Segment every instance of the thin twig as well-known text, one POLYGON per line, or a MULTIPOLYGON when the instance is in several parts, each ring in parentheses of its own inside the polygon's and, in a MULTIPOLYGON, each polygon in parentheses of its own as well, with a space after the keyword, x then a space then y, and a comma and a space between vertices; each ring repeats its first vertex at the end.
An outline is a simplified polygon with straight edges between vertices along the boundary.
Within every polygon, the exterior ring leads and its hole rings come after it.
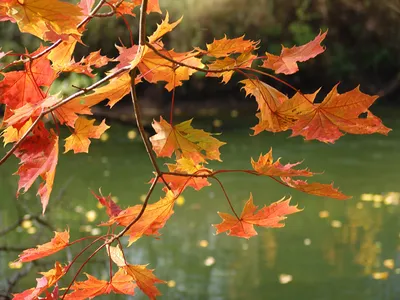
POLYGON ((130 72, 131 80, 131 95, 132 101, 134 108, 135 117, 139 133, 140 133, 143 142, 151 162, 153 166, 156 171, 158 177, 162 177, 161 178, 169 190, 170 188, 168 184, 163 177, 159 167, 153 154, 151 145, 147 137, 146 138, 145 130, 142 123, 141 112, 138 99, 136 93, 135 83, 135 79, 137 74, 137 69, 135 68, 130 72))
POLYGON ((111 240, 109 243, 109 244, 123 236, 142 216, 144 213, 148 203, 150 197, 157 183, 159 177, 157 174, 156 177, 151 186, 147 194, 141 209, 139 213, 134 220, 130 223, 120 232, 113 238, 111 240))
POLYGON ((139 47, 142 46, 144 46, 146 43, 146 17, 148 2, 148 0, 143 0, 140 8, 140 12, 139 29, 139 47))
POLYGON ((211 177, 216 180, 220 186, 231 209, 234 214, 239 221, 240 221, 240 219, 233 207, 233 206, 230 200, 224 187, 222 183, 217 177, 213 176, 211 177))

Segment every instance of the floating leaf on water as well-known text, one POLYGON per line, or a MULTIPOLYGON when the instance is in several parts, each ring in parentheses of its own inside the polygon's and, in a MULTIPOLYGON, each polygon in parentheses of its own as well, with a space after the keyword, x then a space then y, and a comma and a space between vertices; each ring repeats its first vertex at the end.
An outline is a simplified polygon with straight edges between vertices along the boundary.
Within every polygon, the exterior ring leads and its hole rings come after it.
POLYGON ((128 130, 127 136, 129 140, 134 140, 137 136, 137 132, 134 130, 130 130, 129 132, 128 130))
POLYGON ((373 201, 373 196, 375 195, 371 194, 362 194, 360 198, 361 198, 362 201, 373 201))
POLYGON ((207 248, 209 244, 207 240, 200 240, 199 242, 199 246, 205 248, 206 246, 207 248))
POLYGON ((389 273, 387 272, 376 272, 372 273, 372 278, 376 280, 385 280, 389 277, 389 273))
POLYGON ((31 220, 25 220, 21 223, 21 227, 25 229, 31 228, 33 225, 31 220))
POLYGON ((394 269, 395 263, 394 265, 394 260, 392 259, 387 259, 383 261, 383 265, 388 268, 390 269, 394 269))
POLYGON ((109 134, 107 133, 103 133, 100 138, 100 139, 102 142, 106 142, 109 138, 109 134))
POLYGON ((322 218, 328 218, 329 216, 329 211, 325 210, 319 212, 319 217, 322 218))
POLYGON ((204 262, 204 265, 207 266, 213 266, 211 265, 215 264, 215 258, 210 256, 211 257, 207 257, 204 262))
POLYGON ((179 196, 176 200, 176 204, 179 206, 180 206, 184 205, 185 201, 185 198, 183 196, 179 196))
POLYGON ((331 222, 331 226, 334 228, 338 228, 342 227, 342 222, 338 220, 334 220, 331 222))
POLYGON ((400 193, 394 192, 389 192, 384 199, 385 206, 386 205, 398 205, 399 203, 400 197, 400 193))
POLYGON ((37 231, 36 227, 31 227, 27 229, 27 233, 32 235, 36 233, 37 231))
POLYGON ((90 222, 94 222, 96 220, 97 216, 97 215, 96 211, 92 210, 90 210, 86 212, 85 216, 89 223, 90 222))
POLYGON ((293 280, 293 276, 288 274, 280 274, 279 277, 279 282, 282 284, 286 284, 292 281, 293 280))
POLYGON ((101 234, 101 229, 99 228, 94 228, 90 231, 93 236, 96 236, 101 234))
POLYGON ((167 286, 170 288, 172 288, 176 286, 176 282, 173 280, 171 280, 167 282, 167 286))

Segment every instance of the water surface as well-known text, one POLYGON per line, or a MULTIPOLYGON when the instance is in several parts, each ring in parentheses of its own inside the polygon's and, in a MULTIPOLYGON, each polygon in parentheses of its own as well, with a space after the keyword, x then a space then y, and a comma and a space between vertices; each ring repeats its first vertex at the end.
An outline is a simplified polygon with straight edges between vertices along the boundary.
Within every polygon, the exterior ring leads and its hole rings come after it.
MULTIPOLYGON (((333 145, 304 141, 300 138, 287 138, 288 134, 274 134, 264 133, 252 138, 248 128, 225 128, 219 138, 229 143, 221 148, 224 164, 214 163, 209 166, 214 169, 250 169, 250 159, 273 148, 274 158, 282 157, 282 163, 304 160, 303 165, 316 172, 325 172, 311 180, 326 183, 334 182, 344 193, 354 196, 351 200, 341 201, 304 194, 287 188, 267 178, 240 174, 223 174, 219 175, 238 213, 252 192, 256 205, 268 204, 290 194, 304 211, 287 217, 285 228, 277 229, 257 228, 259 235, 248 240, 222 235, 216 236, 212 225, 220 222, 217 211, 230 212, 228 204, 216 183, 198 192, 188 189, 158 239, 145 236, 127 250, 129 261, 136 264, 150 264, 158 277, 169 283, 158 286, 166 299, 194 299, 345 300, 400 300, 400 212, 399 207, 400 177, 398 169, 400 162, 400 122, 388 117, 384 123, 395 130, 387 137, 379 135, 363 136, 345 136, 333 145)), ((101 187, 104 194, 112 193, 122 207, 141 203, 140 199, 147 191, 152 169, 143 146, 138 139, 130 140, 127 135, 134 127, 115 124, 108 132, 108 142, 94 141, 88 155, 60 154, 54 187, 44 225, 34 220, 31 225, 26 223, 0 238, 0 247, 30 247, 49 240, 52 235, 50 228, 61 230, 69 227, 72 240, 85 236, 88 232, 96 233, 95 225, 107 219, 104 210, 96 207, 96 200, 91 194, 90 189, 97 191, 101 187), (95 212, 96 218, 91 222, 86 218, 95 212)), ((0 231, 15 223, 19 216, 40 214, 40 204, 33 191, 15 199, 17 176, 10 176, 17 168, 17 161, 13 159, 0 169, 0 231)), ((55 259, 69 261, 83 246, 77 246, 42 261, 44 265, 32 268, 31 272, 16 284, 13 293, 35 286, 36 272, 48 270, 55 259)), ((0 251, 0 289, 4 289, 7 280, 21 270, 9 269, 9 262, 17 258, 18 252, 0 251)), ((104 252, 94 258, 93 262, 83 270, 88 273, 107 279, 108 261, 104 252)), ((151 201, 157 200, 162 193, 157 190, 151 201)), ((137 300, 144 297, 137 291, 137 300)))

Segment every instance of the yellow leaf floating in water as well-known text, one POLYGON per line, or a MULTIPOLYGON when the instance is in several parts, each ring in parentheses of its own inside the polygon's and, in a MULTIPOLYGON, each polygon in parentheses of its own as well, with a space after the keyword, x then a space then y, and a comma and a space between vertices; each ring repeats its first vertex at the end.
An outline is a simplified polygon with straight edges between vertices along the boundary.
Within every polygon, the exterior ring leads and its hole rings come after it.
POLYGON ((389 273, 387 272, 374 272, 376 273, 372 273, 372 278, 376 280, 385 280, 389 277, 389 273))

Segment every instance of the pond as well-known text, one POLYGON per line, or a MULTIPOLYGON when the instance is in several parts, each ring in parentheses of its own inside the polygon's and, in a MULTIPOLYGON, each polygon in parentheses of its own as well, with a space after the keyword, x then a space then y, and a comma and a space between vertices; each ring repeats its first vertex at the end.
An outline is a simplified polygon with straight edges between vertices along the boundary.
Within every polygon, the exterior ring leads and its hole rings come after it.
MULTIPOLYGON (((175 207, 175 212, 161 231, 159 238, 143 237, 126 251, 130 264, 148 264, 158 277, 168 283, 157 285, 163 294, 162 299, 207 299, 330 300, 389 300, 400 299, 400 172, 400 122, 395 119, 399 112, 393 112, 393 116, 382 117, 386 125, 394 129, 387 137, 379 135, 363 136, 346 135, 333 145, 304 141, 300 138, 288 138, 288 133, 278 134, 263 133, 254 137, 249 135, 253 120, 239 120, 244 126, 226 126, 218 138, 228 143, 221 148, 223 163, 210 163, 212 169, 250 169, 250 157, 255 158, 273 148, 274 158, 282 157, 282 163, 301 161, 314 172, 324 172, 309 180, 325 183, 333 182, 346 194, 353 196, 351 200, 343 201, 307 195, 285 187, 268 178, 241 174, 223 174, 219 176, 236 210, 240 212, 251 191, 256 205, 268 204, 290 195, 303 211, 287 217, 284 228, 274 229, 256 228, 259 235, 248 240, 221 234, 217 236, 212 225, 221 221, 217 211, 230 212, 229 206, 217 183, 198 192, 188 188, 175 207)), ((140 203, 147 191, 152 169, 146 153, 138 137, 134 138, 134 126, 113 125, 104 141, 93 141, 88 154, 60 154, 54 187, 48 210, 43 218, 26 221, 0 238, 0 249, 9 251, 0 251, 0 290, 5 290, 8 281, 30 264, 24 264, 21 269, 11 269, 9 263, 17 258, 19 248, 27 248, 49 240, 52 236, 51 230, 70 229, 71 241, 90 234, 99 234, 96 225, 108 219, 103 209, 97 206, 97 201, 90 192, 101 188, 104 195, 111 193, 122 208, 140 203)), ((22 215, 40 216, 41 207, 38 199, 34 196, 37 186, 16 200, 17 176, 10 176, 17 170, 17 161, 13 159, 0 168, 0 188, 1 194, 0 233, 12 226, 22 215)), ((81 245, 39 261, 40 266, 33 265, 28 275, 19 279, 12 292, 18 292, 36 285, 37 272, 49 270, 55 259, 66 262, 82 249, 81 245)), ((96 256, 83 271, 107 280, 108 262, 105 252, 96 256)), ((151 197, 151 202, 156 201, 162 193, 158 191, 151 197)), ((102 299, 126 299, 126 297, 111 295, 102 299)), ((138 290, 135 299, 146 299, 138 290)), ((85 258, 81 258, 73 271, 76 271, 85 258)))

